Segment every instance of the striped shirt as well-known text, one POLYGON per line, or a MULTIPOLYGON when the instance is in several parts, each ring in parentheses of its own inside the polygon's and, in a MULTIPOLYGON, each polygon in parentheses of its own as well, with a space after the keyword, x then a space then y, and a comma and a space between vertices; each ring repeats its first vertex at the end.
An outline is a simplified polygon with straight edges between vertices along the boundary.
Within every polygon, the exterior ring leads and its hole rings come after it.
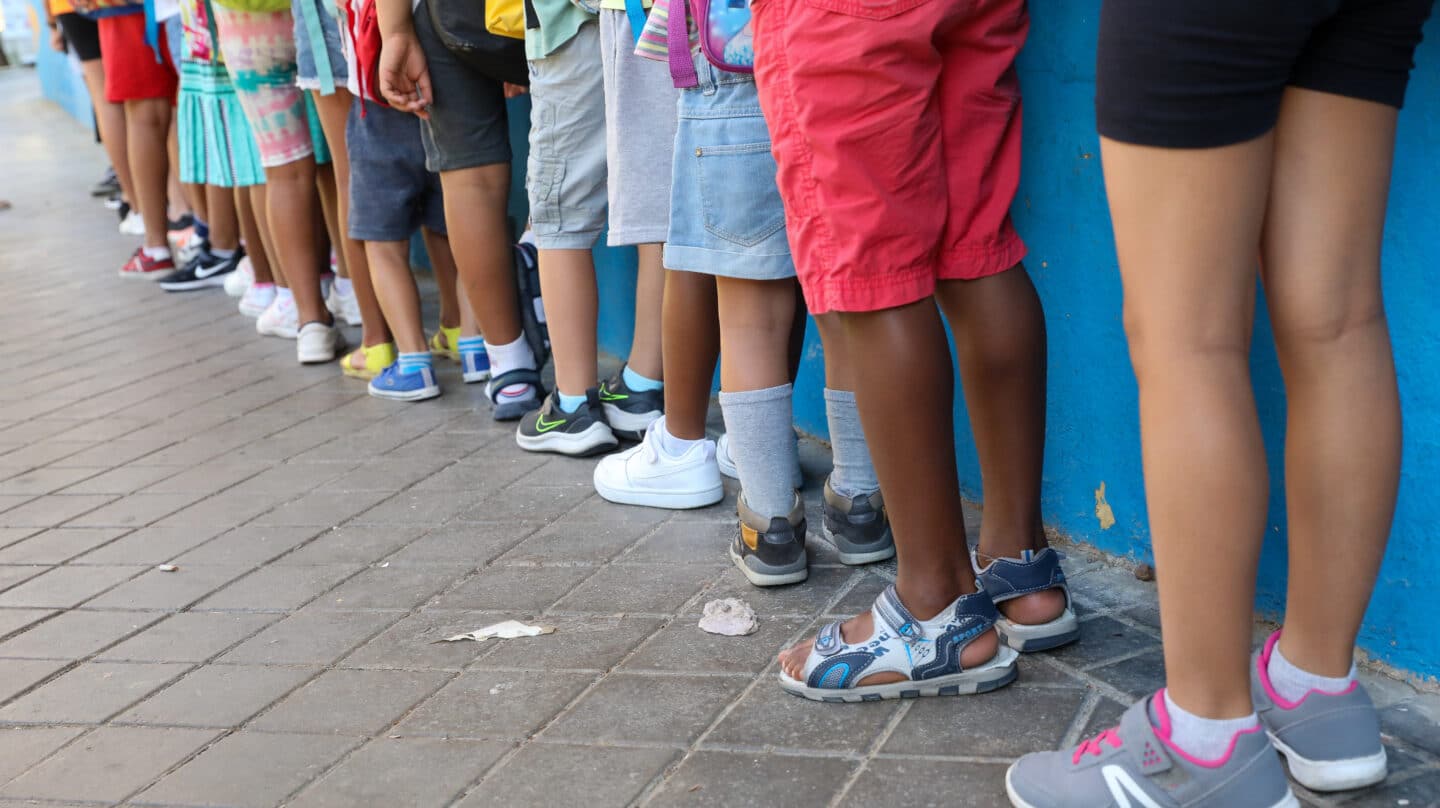
MULTIPOLYGON (((638 56, 660 61, 668 61, 669 55, 668 35, 669 13, 671 0, 654 0, 647 23, 638 42, 635 52, 638 56)), ((687 20, 688 34, 692 53, 699 51, 699 32, 693 20, 687 20)))

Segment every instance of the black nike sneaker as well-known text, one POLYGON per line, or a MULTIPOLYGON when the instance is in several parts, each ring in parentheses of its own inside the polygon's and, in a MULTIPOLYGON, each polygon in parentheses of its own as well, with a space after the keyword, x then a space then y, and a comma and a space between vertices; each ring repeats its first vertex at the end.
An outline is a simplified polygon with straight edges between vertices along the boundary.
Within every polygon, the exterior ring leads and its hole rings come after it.
POLYGON ((881 493, 860 494, 852 498, 843 496, 834 491, 827 477, 824 487, 824 516, 822 530, 824 537, 836 546, 841 562, 848 565, 862 565, 890 559, 895 555, 894 541, 881 493))
POLYGON ((768 520, 755 513, 746 503, 742 492, 738 505, 739 532, 730 549, 730 558, 752 584, 759 587, 778 586, 802 582, 808 578, 808 560, 805 547, 807 524, 803 502, 797 494, 791 513, 784 517, 776 517, 768 520))
POLYGON ((626 386, 623 370, 600 384, 598 392, 607 419, 614 433, 620 438, 636 441, 643 440, 647 428, 664 414, 664 389, 651 391, 636 391, 626 386))
POLYGON ((533 452, 549 452, 578 457, 585 457, 610 451, 618 447, 618 441, 606 419, 595 388, 587 392, 586 401, 573 413, 565 413, 559 404, 559 391, 552 391, 540 408, 524 416, 517 431, 517 444, 523 449, 533 452))
POLYGON ((188 291, 223 286, 228 275, 236 270, 245 254, 243 248, 237 248, 230 257, 222 258, 214 255, 207 249, 202 248, 201 252, 188 264, 159 281, 159 286, 166 291, 173 292, 188 291))

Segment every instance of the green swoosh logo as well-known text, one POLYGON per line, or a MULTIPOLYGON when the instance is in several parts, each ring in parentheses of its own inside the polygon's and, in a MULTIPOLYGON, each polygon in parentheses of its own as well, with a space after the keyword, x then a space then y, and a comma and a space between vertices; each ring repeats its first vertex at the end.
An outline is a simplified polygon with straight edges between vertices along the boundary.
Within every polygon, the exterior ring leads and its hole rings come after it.
POLYGON ((599 396, 602 401, 620 401, 628 399, 628 395, 614 393, 609 390, 608 386, 602 383, 599 390, 599 396))
POLYGON ((536 425, 537 432, 543 433, 551 431, 565 424, 567 419, 561 419, 553 421, 546 421, 544 416, 541 414, 537 416, 536 425))

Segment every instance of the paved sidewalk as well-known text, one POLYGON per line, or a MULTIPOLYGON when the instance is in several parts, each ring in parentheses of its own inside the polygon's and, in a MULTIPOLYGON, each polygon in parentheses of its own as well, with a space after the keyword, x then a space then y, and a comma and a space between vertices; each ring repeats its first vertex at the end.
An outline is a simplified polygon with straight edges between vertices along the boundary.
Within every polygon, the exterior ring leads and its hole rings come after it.
MULTIPOLYGON (((259 338, 222 292, 174 295, 114 275, 135 240, 116 235, 113 215, 85 195, 104 165, 88 133, 39 98, 31 71, 0 71, 0 195, 16 205, 0 215, 0 332, 9 362, 0 373, 0 808, 25 804, 388 806, 630 805, 1003 805, 1003 769, 1018 754, 1074 741, 1113 722, 1127 702, 1158 687, 1162 674, 1153 587, 1079 552, 1069 562, 1086 635, 1074 648, 1025 659, 1019 684, 987 696, 839 706, 786 697, 774 683, 773 653, 826 621, 867 607, 894 569, 850 570, 817 538, 811 581, 778 591, 752 590, 725 560, 735 500, 700 512, 672 513, 607 505, 591 491, 591 462, 523 454, 452 367, 444 368, 445 397, 420 406, 378 402, 331 367, 297 367, 291 342, 259 338), (711 637, 695 627, 705 601, 742 596, 763 616, 760 633, 744 638, 711 637), (435 639, 514 617, 556 625, 550 637, 505 642, 436 644, 435 639)), ((1311 805, 1440 805, 1440 709, 1399 682, 1371 681, 1384 710, 1393 774, 1386 786, 1346 798, 1304 797, 1311 805)), ((824 453, 809 447, 807 497, 815 508, 824 453)))

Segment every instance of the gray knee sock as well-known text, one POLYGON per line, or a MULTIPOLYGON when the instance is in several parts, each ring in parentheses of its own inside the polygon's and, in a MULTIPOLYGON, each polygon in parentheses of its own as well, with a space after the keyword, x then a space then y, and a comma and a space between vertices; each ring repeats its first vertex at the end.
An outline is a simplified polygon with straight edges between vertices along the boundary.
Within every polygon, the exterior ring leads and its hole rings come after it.
POLYGON ((795 436, 793 428, 792 385, 785 385, 761 390, 719 394, 732 457, 739 473, 744 498, 749 507, 764 518, 787 517, 794 504, 793 479, 796 467, 795 436))
POLYGON ((880 489, 858 412, 854 392, 826 389, 824 395, 833 459, 833 469, 830 479, 832 489, 841 496, 848 497, 874 493, 880 489))

